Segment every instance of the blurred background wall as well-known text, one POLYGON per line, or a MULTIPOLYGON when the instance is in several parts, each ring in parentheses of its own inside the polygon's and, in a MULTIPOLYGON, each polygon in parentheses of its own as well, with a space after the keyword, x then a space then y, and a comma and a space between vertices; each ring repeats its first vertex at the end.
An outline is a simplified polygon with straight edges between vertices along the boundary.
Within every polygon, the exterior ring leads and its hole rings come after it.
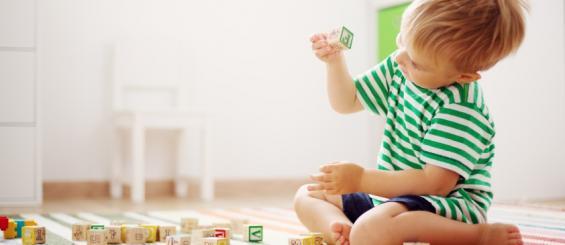
MULTIPOLYGON (((372 1, 313 0, 309 1, 211 0, 207 1, 153 0, 49 0, 37 2, 37 78, 40 85, 39 93, 43 174, 44 181, 109 181, 112 157, 111 90, 111 66, 112 44, 121 37, 140 38, 163 37, 182 42, 183 76, 188 86, 189 107, 204 109, 210 116, 210 158, 217 179, 304 179, 321 164, 336 160, 350 160, 370 167, 375 165, 383 121, 365 113, 343 116, 332 111, 327 100, 325 85, 325 66, 312 55, 308 38, 312 33, 326 31, 341 24, 349 27, 355 34, 353 49, 346 54, 351 73, 355 75, 375 64, 372 24, 372 1)), ((564 13, 563 1, 537 0, 531 2, 526 39, 518 54, 507 59, 490 71, 484 73, 483 86, 498 129, 494 182, 497 200, 545 199, 565 196, 563 140, 565 136, 564 13)), ((174 134, 159 131, 148 133, 147 162, 147 178, 157 180, 173 178, 174 134)))

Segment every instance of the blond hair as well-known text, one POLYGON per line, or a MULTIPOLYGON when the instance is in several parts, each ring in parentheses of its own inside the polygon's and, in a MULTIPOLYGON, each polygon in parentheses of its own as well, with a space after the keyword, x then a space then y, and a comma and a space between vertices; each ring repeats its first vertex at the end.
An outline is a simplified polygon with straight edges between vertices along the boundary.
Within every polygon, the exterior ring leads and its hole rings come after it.
POLYGON ((525 0, 415 0, 406 10, 402 17, 401 30, 401 37, 407 45, 414 49, 421 50, 437 59, 438 56, 448 58, 458 71, 465 72, 473 72, 485 70, 493 66, 500 60, 517 50, 524 38, 525 26, 525 11, 529 8, 525 0))

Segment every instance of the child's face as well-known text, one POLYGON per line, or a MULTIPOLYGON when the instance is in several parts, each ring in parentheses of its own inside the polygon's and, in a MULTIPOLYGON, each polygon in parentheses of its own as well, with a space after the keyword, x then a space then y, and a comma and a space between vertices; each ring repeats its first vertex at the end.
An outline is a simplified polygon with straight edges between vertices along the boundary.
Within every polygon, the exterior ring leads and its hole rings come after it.
POLYGON ((481 77, 476 73, 462 73, 457 71, 453 65, 440 57, 436 59, 432 58, 431 56, 407 46, 402 42, 401 35, 398 35, 397 40, 397 44, 399 51, 396 60, 402 72, 406 78, 421 87, 429 89, 435 89, 448 86, 454 83, 466 83, 474 81, 481 77))

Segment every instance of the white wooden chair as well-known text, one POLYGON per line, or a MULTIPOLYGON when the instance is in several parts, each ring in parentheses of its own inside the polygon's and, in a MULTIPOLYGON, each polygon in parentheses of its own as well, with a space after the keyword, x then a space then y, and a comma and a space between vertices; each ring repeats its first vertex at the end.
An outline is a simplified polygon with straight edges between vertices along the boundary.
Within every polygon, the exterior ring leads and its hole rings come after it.
POLYGON ((214 196, 214 188, 213 177, 209 163, 206 157, 206 119, 204 113, 187 109, 186 82, 181 77, 182 62, 181 57, 180 42, 172 42, 125 39, 117 42, 114 48, 112 69, 114 121, 116 127, 115 136, 115 155, 112 169, 111 192, 113 198, 122 198, 122 185, 127 182, 125 176, 130 176, 131 196, 132 201, 139 203, 145 201, 145 133, 147 129, 158 129, 175 130, 178 134, 178 153, 175 174, 175 192, 178 197, 186 197, 188 188, 188 178, 190 174, 191 164, 197 164, 198 174, 200 178, 201 198, 205 200, 212 200, 214 196), (131 163, 131 174, 125 173, 126 166, 125 162, 126 156, 123 149, 120 136, 122 131, 129 132, 129 148, 129 159, 131 163))

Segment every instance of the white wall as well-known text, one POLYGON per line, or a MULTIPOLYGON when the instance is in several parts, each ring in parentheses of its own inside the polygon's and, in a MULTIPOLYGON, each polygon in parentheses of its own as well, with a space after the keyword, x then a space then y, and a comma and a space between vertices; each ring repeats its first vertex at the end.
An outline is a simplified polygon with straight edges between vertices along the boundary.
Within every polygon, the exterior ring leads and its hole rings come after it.
MULTIPOLYGON (((315 171, 319 164, 338 159, 347 159, 369 164, 374 161, 375 129, 362 114, 348 117, 340 116, 331 110, 327 101, 324 80, 324 67, 311 53, 308 38, 313 32, 326 30, 343 23, 357 33, 353 51, 348 53, 351 69, 355 74, 368 67, 365 9, 362 1, 351 3, 343 1, 271 1, 253 0, 235 1, 221 0, 207 1, 107 0, 101 1, 73 0, 39 1, 39 78, 42 85, 42 120, 44 124, 43 150, 45 180, 106 180, 110 175, 111 148, 108 144, 111 132, 110 117, 111 113, 109 74, 110 49, 114 40, 124 37, 164 36, 183 41, 190 47, 186 57, 187 70, 184 76, 194 90, 192 102, 208 110, 213 115, 212 136, 212 159, 217 178, 242 178, 301 177, 315 171)), ((149 132, 148 173, 151 179, 171 178, 173 133, 149 132)))
POLYGON ((530 1, 531 5, 525 41, 517 54, 503 61, 484 74, 483 85, 497 129, 496 141, 497 145, 493 181, 496 196, 499 200, 518 199, 531 199, 565 197, 565 185, 563 181, 565 170, 565 155, 563 139, 565 138, 565 90, 564 29, 565 31, 563 1, 538 0, 530 1))
MULTIPOLYGON (((351 116, 340 116, 330 110, 325 92, 324 66, 312 56, 307 38, 311 33, 342 24, 352 28, 356 35, 353 50, 347 53, 350 69, 354 75, 368 68, 373 60, 368 34, 373 20, 368 17, 368 5, 363 1, 314 0, 310 1, 212 0, 208 1, 106 0, 97 1, 77 0, 39 0, 38 50, 39 54, 39 80, 42 85, 42 102, 44 176, 46 180, 105 180, 109 178, 110 148, 107 143, 110 137, 110 102, 109 65, 111 43, 119 37, 161 35, 185 41, 192 49, 188 52, 185 77, 195 92, 192 102, 214 114, 212 141, 214 169, 218 178, 302 177, 315 170, 319 164, 329 161, 346 159, 372 166, 376 158, 381 121, 363 113, 351 116)), ((565 187, 561 179, 565 169, 562 152, 565 120, 564 38, 563 1, 532 1, 532 9, 528 19, 528 32, 524 44, 518 53, 484 74, 483 84, 498 130, 494 182, 497 200, 565 197, 565 187)), ((171 150, 174 140, 171 133, 149 132, 148 165, 150 178, 161 179, 172 176, 171 150)))

